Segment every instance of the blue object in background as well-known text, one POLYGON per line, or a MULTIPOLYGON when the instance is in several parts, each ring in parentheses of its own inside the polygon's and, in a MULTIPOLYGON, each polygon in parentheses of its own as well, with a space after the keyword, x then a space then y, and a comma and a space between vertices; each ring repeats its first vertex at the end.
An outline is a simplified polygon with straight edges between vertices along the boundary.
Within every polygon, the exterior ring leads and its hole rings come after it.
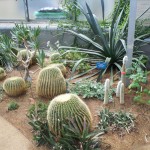
POLYGON ((96 64, 96 68, 99 69, 106 69, 107 65, 107 63, 103 62, 97 62, 96 64))

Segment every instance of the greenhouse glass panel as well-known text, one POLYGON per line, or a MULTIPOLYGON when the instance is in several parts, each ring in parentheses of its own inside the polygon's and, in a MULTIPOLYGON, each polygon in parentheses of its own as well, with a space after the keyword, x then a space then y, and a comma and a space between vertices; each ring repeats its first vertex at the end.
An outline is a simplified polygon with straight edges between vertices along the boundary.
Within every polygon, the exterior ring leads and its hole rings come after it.
POLYGON ((19 1, 13 0, 0 0, 0 20, 16 20, 25 19, 24 6, 23 0, 17 0, 19 1))
POLYGON ((61 0, 31 0, 33 1, 29 0, 28 1, 29 9, 29 13, 30 19, 35 19, 36 17, 35 18, 35 13, 41 9, 46 7, 50 7, 57 8, 61 6, 61 0))

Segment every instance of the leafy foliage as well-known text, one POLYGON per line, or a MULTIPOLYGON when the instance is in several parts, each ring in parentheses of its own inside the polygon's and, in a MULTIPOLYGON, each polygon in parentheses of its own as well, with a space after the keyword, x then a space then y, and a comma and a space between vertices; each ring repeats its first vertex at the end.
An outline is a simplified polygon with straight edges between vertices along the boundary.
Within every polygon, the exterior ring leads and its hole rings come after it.
MULTIPOLYGON (((75 94, 80 95, 84 98, 97 98, 101 100, 105 99, 104 98, 104 85, 100 83, 92 81, 81 81, 83 82, 78 82, 74 85, 72 85, 70 90, 71 90, 72 93, 77 93, 75 94)), ((109 94, 109 99, 112 99, 112 94, 114 93, 114 89, 110 89, 109 94)))
POLYGON ((19 108, 19 105, 16 103, 18 102, 12 101, 8 104, 8 110, 10 111, 15 110, 19 108))
POLYGON ((98 125, 99 129, 106 132, 107 131, 111 129, 113 131, 119 131, 119 133, 124 133, 122 132, 127 131, 129 133, 135 129, 135 125, 134 123, 135 119, 131 113, 129 113, 121 111, 117 112, 112 112, 108 110, 110 109, 104 109, 99 113, 100 121, 98 125))
POLYGON ((0 45, 0 65, 4 67, 8 70, 11 70, 13 66, 15 61, 16 61, 16 56, 12 50, 12 49, 14 45, 11 39, 7 36, 3 34, 4 35, 0 35, 0 42, 1 40, 0 45))
POLYGON ((36 104, 31 106, 31 107, 29 110, 27 115, 30 120, 29 123, 32 127, 34 132, 34 140, 38 143, 36 144, 41 145, 45 144, 51 148, 53 150, 67 150, 65 149, 71 150, 75 150, 79 149, 86 150, 95 150, 99 149, 100 145, 99 146, 99 141, 98 136, 99 138, 100 133, 96 132, 90 132, 87 127, 86 129, 86 125, 84 122, 84 126, 85 128, 82 134, 80 131, 74 124, 73 120, 68 120, 70 123, 70 125, 68 126, 64 124, 64 127, 62 131, 61 137, 57 137, 51 133, 48 127, 47 118, 46 120, 47 109, 48 105, 41 102, 40 102, 36 104))

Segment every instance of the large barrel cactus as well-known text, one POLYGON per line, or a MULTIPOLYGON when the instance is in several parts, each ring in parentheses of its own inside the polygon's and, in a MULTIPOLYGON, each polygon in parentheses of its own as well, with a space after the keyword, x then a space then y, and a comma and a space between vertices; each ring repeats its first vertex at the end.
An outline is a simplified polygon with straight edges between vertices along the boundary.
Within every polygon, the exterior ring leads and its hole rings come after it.
POLYGON ((69 94, 63 94, 56 97, 51 101, 48 108, 47 117, 48 122, 50 131, 52 132, 56 135, 61 135, 60 131, 63 127, 63 124, 66 124, 70 120, 72 120, 75 127, 76 126, 82 133, 85 124, 86 128, 88 128, 90 129, 92 125, 92 119, 90 111, 86 104, 76 95, 75 94, 71 94, 67 93, 69 94))
POLYGON ((10 96, 18 96, 22 94, 26 91, 26 85, 24 80, 22 79, 24 78, 18 77, 11 77, 9 78, 4 81, 3 88, 6 93, 10 96))
POLYGON ((36 87, 36 91, 39 96, 41 96, 49 98, 53 98, 53 97, 66 92, 66 82, 59 68, 55 67, 47 67, 43 69, 42 69, 39 74, 37 81, 36 87))
POLYGON ((57 63, 55 64, 51 64, 46 67, 58 67, 61 71, 64 76, 66 75, 66 67, 61 63, 57 63))
POLYGON ((0 67, 0 80, 2 80, 6 77, 6 73, 4 69, 0 67))

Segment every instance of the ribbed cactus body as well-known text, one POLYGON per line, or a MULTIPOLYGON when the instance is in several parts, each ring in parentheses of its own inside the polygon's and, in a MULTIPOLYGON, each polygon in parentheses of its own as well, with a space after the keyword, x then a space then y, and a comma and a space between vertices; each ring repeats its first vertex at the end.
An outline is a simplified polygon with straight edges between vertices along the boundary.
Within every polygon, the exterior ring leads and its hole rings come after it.
POLYGON ((26 91, 26 85, 24 80, 22 79, 24 78, 18 77, 13 77, 9 78, 4 81, 3 88, 6 93, 10 96, 18 96, 22 94, 26 91))
POLYGON ((124 104, 124 83, 121 83, 120 92, 120 104, 124 104))
POLYGON ((60 135, 60 131, 63 127, 63 124, 65 124, 69 121, 67 120, 71 120, 73 121, 75 126, 82 132, 83 130, 83 126, 85 122, 87 128, 91 128, 92 124, 92 119, 90 111, 86 104, 76 95, 75 94, 71 94, 67 93, 69 94, 63 94, 56 97, 51 101, 48 108, 47 117, 48 122, 50 130, 56 135, 60 135))
POLYGON ((126 72, 126 64, 128 60, 128 57, 126 56, 124 56, 123 61, 123 63, 121 71, 121 80, 123 84, 124 82, 124 86, 126 83, 126 76, 125 78, 126 72))
POLYGON ((57 62, 59 61, 60 57, 60 53, 53 53, 51 54, 49 59, 50 63, 57 62))
POLYGON ((6 73, 4 69, 0 67, 0 80, 2 80, 6 77, 6 73))
POLYGON ((53 97, 66 92, 66 82, 59 68, 55 67, 47 67, 43 69, 42 69, 39 74, 37 81, 36 87, 36 91, 39 96, 41 96, 49 98, 53 98, 53 97))
POLYGON ((59 63, 55 63, 57 64, 51 64, 46 67, 58 67, 61 71, 64 76, 66 75, 66 68, 63 64, 59 63))
POLYGON ((120 90, 122 82, 123 81, 119 81, 117 85, 116 92, 116 97, 119 97, 120 95, 120 90))
MULTIPOLYGON (((32 54, 30 51, 29 51, 25 49, 24 50, 20 50, 17 55, 17 59, 20 60, 26 61, 29 55, 30 58, 32 54)), ((30 62, 30 66, 32 63, 32 59, 30 62)))

